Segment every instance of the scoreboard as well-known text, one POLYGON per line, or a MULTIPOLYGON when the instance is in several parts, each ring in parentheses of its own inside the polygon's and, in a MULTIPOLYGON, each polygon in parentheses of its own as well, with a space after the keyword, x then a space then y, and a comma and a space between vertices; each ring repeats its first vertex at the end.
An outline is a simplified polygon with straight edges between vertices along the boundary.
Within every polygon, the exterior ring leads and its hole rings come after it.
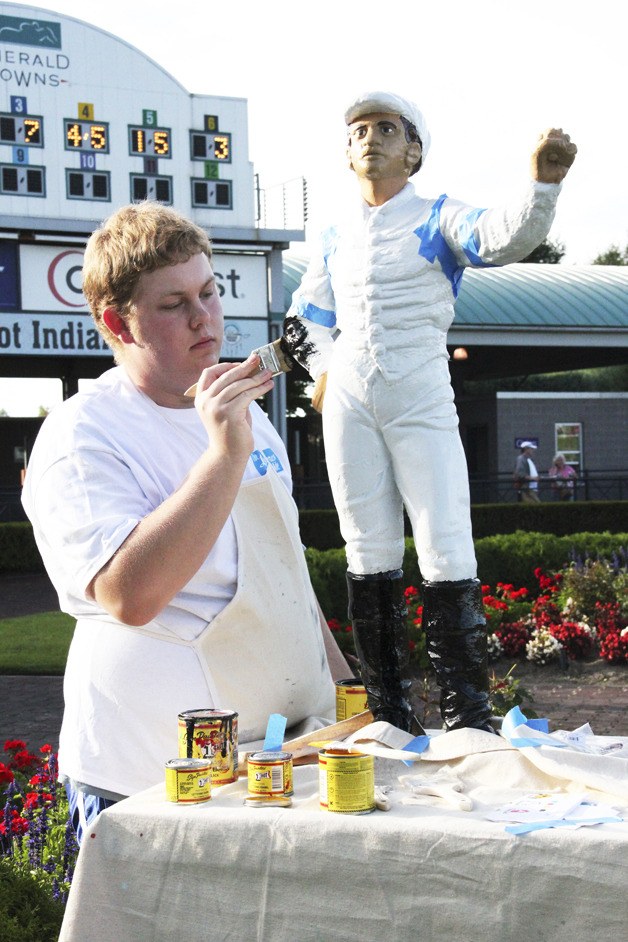
POLYGON ((190 94, 164 69, 129 44, 84 22, 34 7, 0 1, 0 216, 21 218, 34 216, 69 221, 77 229, 81 220, 99 221, 110 208, 149 198, 172 205, 205 227, 255 228, 256 206, 253 169, 248 157, 248 120, 246 99, 190 94))
POLYGON ((123 40, 79 20, 39 8, 0 1, 0 375, 12 375, 9 355, 30 371, 33 357, 80 358, 82 366, 60 367, 75 375, 84 375, 86 359, 112 355, 95 328, 82 292, 82 260, 86 239, 101 220, 123 205, 149 199, 173 206, 210 233, 214 248, 214 267, 225 316, 224 358, 240 359, 269 340, 272 314, 284 311, 281 250, 304 233, 257 229, 257 204, 253 167, 249 160, 247 100, 241 98, 191 94, 163 68, 123 40))

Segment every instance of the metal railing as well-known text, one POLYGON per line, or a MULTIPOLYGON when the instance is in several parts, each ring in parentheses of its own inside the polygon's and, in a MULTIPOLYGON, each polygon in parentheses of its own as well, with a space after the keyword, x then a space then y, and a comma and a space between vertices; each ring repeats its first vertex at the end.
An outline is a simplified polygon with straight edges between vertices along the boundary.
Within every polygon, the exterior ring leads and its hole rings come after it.
MULTIPOLYGON (((577 481, 574 490, 574 499, 578 501, 594 500, 611 501, 628 500, 628 471, 603 472, 599 471, 583 471, 577 481)), ((518 501, 518 492, 514 487, 512 474, 501 474, 488 475, 470 475, 471 504, 504 503, 514 503, 518 501)), ((334 505, 329 482, 304 480, 294 482, 293 493, 298 509, 333 509, 334 505)), ((21 487, 0 487, 0 522, 13 522, 27 519, 21 504, 21 487)), ((548 477, 544 476, 539 479, 538 493, 542 502, 556 501, 556 494, 548 477)))
MULTIPOLYGON (((628 500, 628 470, 611 472, 593 471, 582 471, 575 484, 574 499, 578 501, 589 500, 628 500)), ((516 503, 519 499, 518 491, 514 486, 512 473, 497 473, 484 475, 470 475, 471 503, 476 504, 499 503, 516 503)), ((316 482, 306 479, 295 483, 293 492, 298 509, 328 509, 334 506, 330 487, 327 482, 316 482)), ((538 491, 541 502, 557 501, 557 495, 550 478, 546 475, 540 477, 538 491)))
MULTIPOLYGON (((574 500, 628 500, 628 471, 603 472, 599 471, 582 471, 575 483, 573 491, 574 500)), ((514 486, 513 475, 508 473, 489 475, 470 475, 471 502, 475 504, 494 503, 513 503, 519 501, 519 492, 514 486)), ((542 502, 559 500, 558 494, 549 475, 540 475, 537 492, 542 502)))

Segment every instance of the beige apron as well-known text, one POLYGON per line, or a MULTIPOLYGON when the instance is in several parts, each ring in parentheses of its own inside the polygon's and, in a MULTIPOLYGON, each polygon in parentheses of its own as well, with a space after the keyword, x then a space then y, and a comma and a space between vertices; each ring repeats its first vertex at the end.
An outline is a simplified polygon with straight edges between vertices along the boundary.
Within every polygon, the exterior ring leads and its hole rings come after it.
MULTIPOLYGON (((242 483, 231 514, 236 533, 238 552, 238 578, 235 596, 192 642, 176 639, 170 635, 169 640, 192 647, 200 661, 215 708, 236 710, 239 715, 239 741, 248 742, 263 738, 269 715, 275 712, 287 717, 288 728, 309 717, 324 715, 333 720, 335 690, 325 652, 318 609, 299 536, 297 507, 270 464, 265 475, 242 483)), ((195 709, 206 704, 194 704, 195 709)))

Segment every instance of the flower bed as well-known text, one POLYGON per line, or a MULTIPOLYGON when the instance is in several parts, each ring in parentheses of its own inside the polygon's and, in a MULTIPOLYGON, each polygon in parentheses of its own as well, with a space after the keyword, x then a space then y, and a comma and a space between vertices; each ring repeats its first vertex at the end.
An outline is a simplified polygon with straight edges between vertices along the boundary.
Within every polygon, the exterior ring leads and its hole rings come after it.
MULTIPOLYGON (((599 657, 613 664, 628 664, 628 571, 623 557, 605 560, 573 562, 559 571, 548 574, 537 568, 534 573, 539 587, 535 596, 525 588, 516 588, 510 584, 498 582, 494 589, 486 584, 482 587, 484 606, 487 623, 489 660, 495 661, 504 656, 517 660, 526 660, 541 665, 560 660, 567 661, 599 657)), ((425 647, 420 590, 410 585, 405 591, 408 613, 410 663, 422 669, 429 668, 425 647)), ((354 662, 355 656, 351 626, 332 618, 328 623, 342 651, 354 662)))
POLYGON ((0 791, 2 812, 0 818, 0 860, 2 864, 2 883, 11 883, 10 907, 5 905, 0 894, 0 938, 57 938, 74 870, 78 848, 69 819, 68 804, 64 788, 57 780, 57 758, 50 745, 41 746, 38 756, 29 751, 24 741, 15 739, 4 742, 4 751, 10 757, 8 763, 0 762, 0 791), (33 925, 41 934, 33 935, 33 925))

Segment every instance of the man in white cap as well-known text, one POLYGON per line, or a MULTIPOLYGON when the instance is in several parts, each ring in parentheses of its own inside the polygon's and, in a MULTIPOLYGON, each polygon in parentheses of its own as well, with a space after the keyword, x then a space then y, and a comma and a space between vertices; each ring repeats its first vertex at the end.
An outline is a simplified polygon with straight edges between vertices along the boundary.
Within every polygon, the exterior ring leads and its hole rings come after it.
POLYGON ((560 129, 544 133, 532 159, 532 180, 521 198, 500 209, 481 210, 448 198, 422 199, 408 180, 423 164, 431 142, 424 117, 414 103, 388 91, 359 95, 346 109, 348 163, 356 175, 361 196, 347 216, 324 232, 287 315, 280 347, 305 367, 315 381, 314 406, 322 410, 327 465, 348 559, 349 610, 369 704, 375 716, 405 729, 417 728, 407 696, 410 682, 402 677, 407 645, 402 565, 404 548, 403 507, 411 520, 422 576, 425 626, 429 653, 441 688, 441 711, 446 728, 491 728, 485 626, 471 530, 468 479, 449 374, 446 342, 460 280, 465 266, 501 265, 521 260, 543 241, 551 226, 561 182, 575 156, 576 147, 560 129))
POLYGON ((517 458, 514 475, 520 501, 527 503, 539 503, 540 499, 538 493, 538 471, 533 459, 537 446, 532 442, 527 440, 520 443, 520 454, 517 458))

